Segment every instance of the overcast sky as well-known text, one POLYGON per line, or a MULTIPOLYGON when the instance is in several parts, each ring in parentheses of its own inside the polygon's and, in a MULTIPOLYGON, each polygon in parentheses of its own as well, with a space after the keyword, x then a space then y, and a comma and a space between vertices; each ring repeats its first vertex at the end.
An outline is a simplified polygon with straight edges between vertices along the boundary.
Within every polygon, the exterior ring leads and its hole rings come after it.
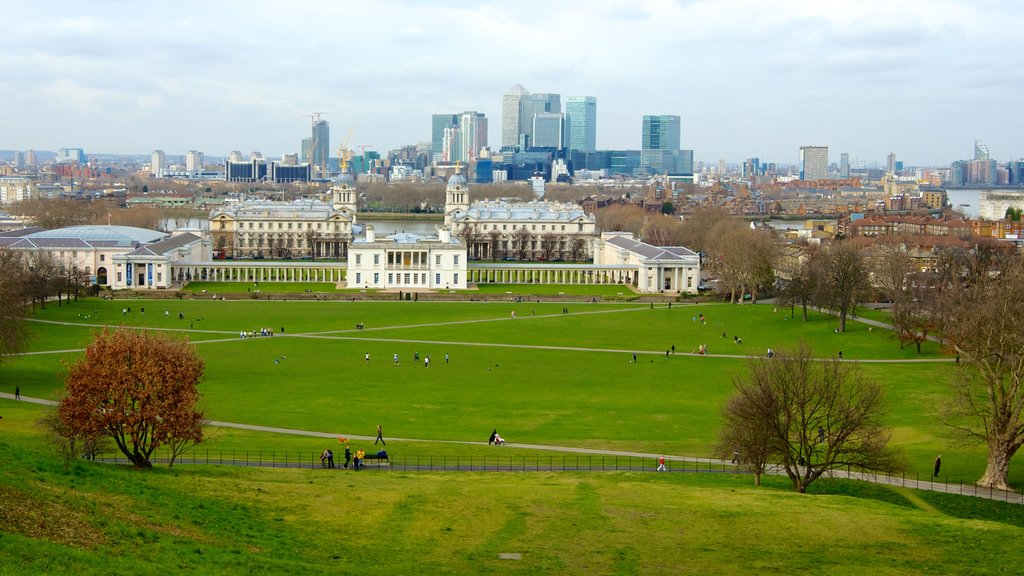
POLYGON ((81 147, 88 153, 146 153, 158 147, 173 156, 194 148, 212 156, 257 150, 271 157, 299 151, 301 139, 309 135, 310 113, 321 112, 330 123, 332 154, 354 124, 350 143, 381 151, 430 139, 430 114, 476 110, 487 114, 491 146, 500 146, 502 94, 516 82, 535 93, 596 96, 598 103, 597 147, 639 149, 643 114, 673 114, 682 116, 682 147, 695 149, 695 160, 736 162, 753 155, 770 162, 796 163, 800 145, 829 145, 832 162, 848 151, 853 162, 883 163, 889 151, 909 165, 943 165, 972 155, 974 138, 985 142, 999 161, 1024 156, 1022 102, 1024 95, 1024 3, 1015 0, 524 0, 498 2, 349 0, 287 2, 282 0, 139 2, 124 0, 47 0, 5 3, 0 48, 0 148, 18 150, 81 147))

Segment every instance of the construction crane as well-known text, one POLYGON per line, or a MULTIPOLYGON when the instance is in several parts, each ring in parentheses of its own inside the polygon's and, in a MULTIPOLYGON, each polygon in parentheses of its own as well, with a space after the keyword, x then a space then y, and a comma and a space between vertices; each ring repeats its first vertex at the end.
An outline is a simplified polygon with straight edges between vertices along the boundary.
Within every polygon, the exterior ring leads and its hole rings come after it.
POLYGON ((354 129, 355 123, 353 123, 348 130, 344 139, 339 145, 338 158, 339 156, 340 173, 344 173, 347 172, 348 164, 352 156, 352 150, 348 147, 348 143, 350 140, 354 129))
POLYGON ((359 144, 361 145, 356 145, 360 150, 362 160, 366 168, 367 173, 371 172, 370 171, 370 165, 366 158, 366 149, 374 145, 368 144, 359 144))

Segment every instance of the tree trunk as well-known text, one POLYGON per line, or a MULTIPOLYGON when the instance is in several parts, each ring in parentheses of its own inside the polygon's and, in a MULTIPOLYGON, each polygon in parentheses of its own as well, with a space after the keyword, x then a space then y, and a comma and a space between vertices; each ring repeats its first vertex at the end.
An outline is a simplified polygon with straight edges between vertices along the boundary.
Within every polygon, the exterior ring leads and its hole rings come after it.
POLYGON ((1015 450, 998 442, 994 443, 990 443, 987 460, 986 471, 980 480, 976 483, 980 486, 1002 490, 1008 490, 1011 488, 1007 484, 1008 468, 1010 460, 1015 450))

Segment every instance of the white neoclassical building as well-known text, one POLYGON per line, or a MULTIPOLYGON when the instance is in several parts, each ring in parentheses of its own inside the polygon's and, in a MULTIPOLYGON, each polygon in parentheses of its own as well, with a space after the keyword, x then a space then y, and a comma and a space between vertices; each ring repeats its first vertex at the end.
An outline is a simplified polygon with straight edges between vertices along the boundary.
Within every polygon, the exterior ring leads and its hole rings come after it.
POLYGON ((523 202, 503 200, 485 200, 470 202, 468 183, 460 173, 449 178, 446 190, 445 225, 466 242, 469 256, 476 260, 516 260, 539 261, 586 260, 591 258, 597 226, 595 217, 585 212, 579 205, 538 200, 523 202))
POLYGON ((0 236, 0 247, 35 253, 46 253, 68 270, 83 273, 92 284, 112 289, 169 288, 179 279, 174 278, 170 267, 200 263, 210 259, 209 244, 203 242, 199 231, 179 230, 172 234, 128 226, 82 225, 51 230, 27 229, 20 236, 17 231, 0 236))
POLYGON ((467 289, 466 247, 462 241, 453 237, 447 227, 439 227, 437 236, 425 236, 409 233, 400 233, 378 238, 372 225, 367 225, 364 236, 355 239, 350 247, 346 277, 348 287, 355 288, 408 290, 467 289))
POLYGON ((654 246, 634 239, 631 232, 603 232, 595 244, 595 266, 619 266, 626 265, 633 268, 633 272, 627 281, 639 292, 650 293, 664 292, 687 293, 697 293, 700 276, 700 259, 698 254, 684 247, 664 247, 654 246))
POLYGON ((247 200, 213 210, 209 217, 209 228, 215 254, 221 258, 299 258, 303 257, 340 259, 346 256, 353 237, 361 231, 356 221, 357 199, 352 174, 344 173, 339 176, 330 190, 330 201, 304 199, 287 202, 276 202, 264 200, 247 200))

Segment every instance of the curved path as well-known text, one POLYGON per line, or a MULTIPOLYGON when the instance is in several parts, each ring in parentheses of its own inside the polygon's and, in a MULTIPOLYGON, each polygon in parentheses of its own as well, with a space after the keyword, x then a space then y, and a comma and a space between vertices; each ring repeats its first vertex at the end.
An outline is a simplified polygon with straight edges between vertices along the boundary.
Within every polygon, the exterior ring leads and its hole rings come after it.
MULTIPOLYGON (((975 497, 1024 505, 1024 494, 1008 491, 981 488, 973 485, 954 484, 869 473, 835 470, 827 475, 834 478, 849 478, 884 485, 975 497)), ((545 445, 507 442, 505 446, 531 450, 586 455, 594 455, 645 459, 654 462, 662 455, 652 453, 550 445, 545 445)), ((217 421, 206 421, 209 426, 240 429, 252 431, 332 439, 342 437, 370 442, 375 440, 375 436, 354 435, 217 421)), ((699 472, 701 464, 724 466, 718 472, 734 472, 725 467, 732 463, 725 460, 674 455, 664 455, 667 462, 683 463, 682 472, 699 472), (690 471, 685 468, 686 462, 698 465, 690 471)), ((447 440, 393 437, 388 440, 403 442, 488 446, 486 442, 479 441, 447 440)), ((56 402, 51 400, 22 396, 19 401, 42 405, 55 406, 56 402)), ((772 467, 766 473, 783 476, 785 471, 778 467, 772 467)), ((560 468, 550 466, 542 468, 536 466, 534 470, 555 471, 560 468)), ((14 399, 14 395, 0 392, 0 398, 14 399)), ((503 466, 494 468, 502 471, 515 469, 511 465, 507 468, 503 466)), ((570 471, 587 471, 589 468, 575 467, 570 471)), ((471 470, 482 471, 486 468, 471 466, 471 470)), ((240 463, 236 465, 252 466, 256 463, 240 463)), ((444 470, 455 470, 460 469, 445 466, 444 470)), ((522 471, 531 470, 525 463, 522 471)), ((419 466, 406 466, 405 469, 415 469, 419 466)), ((640 470, 653 471, 653 466, 640 470)), ((602 464, 600 470, 607 470, 602 464)))

